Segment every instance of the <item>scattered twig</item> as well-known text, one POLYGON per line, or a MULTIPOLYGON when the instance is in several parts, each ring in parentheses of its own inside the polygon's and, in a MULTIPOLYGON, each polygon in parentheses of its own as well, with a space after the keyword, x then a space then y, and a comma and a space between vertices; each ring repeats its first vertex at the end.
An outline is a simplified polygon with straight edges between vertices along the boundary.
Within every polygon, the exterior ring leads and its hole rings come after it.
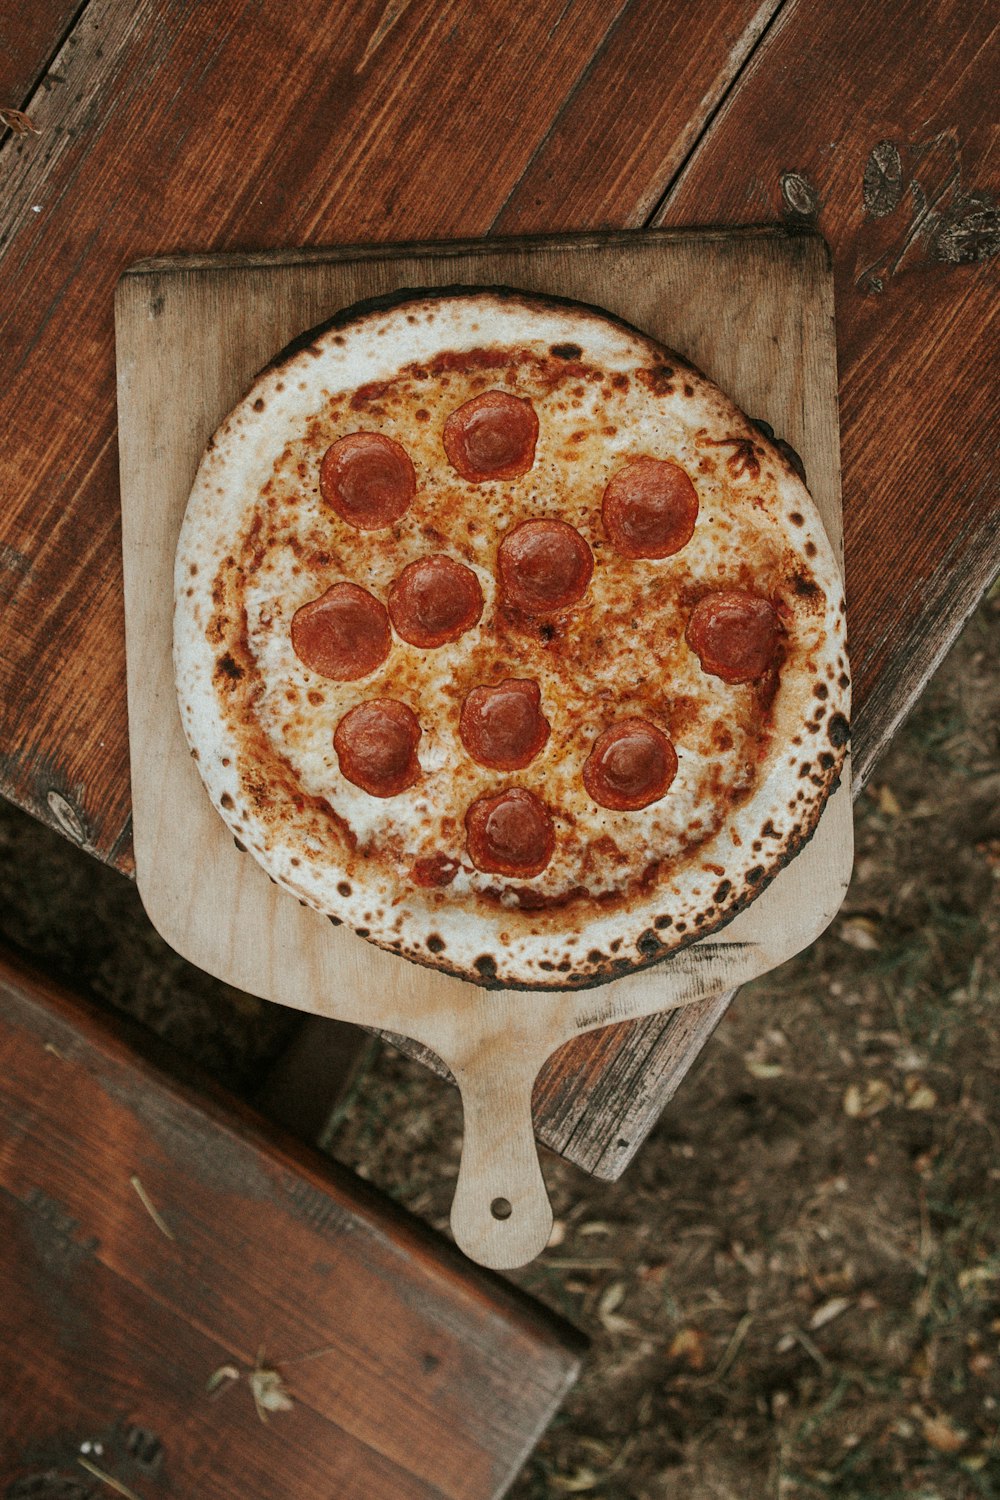
POLYGON ((80 1466, 94 1477, 128 1500, 140 1500, 139 1496, 123 1483, 99 1468, 88 1459, 83 1457, 78 1457, 77 1462, 80 1466))
POLYGON ((206 1384, 207 1394, 211 1397, 216 1397, 221 1394, 223 1390, 227 1388, 226 1382, 235 1382, 239 1380, 240 1374, 239 1368, 232 1364, 226 1364, 215 1370, 209 1378, 206 1384))
POLYGON ((711 1385, 721 1380, 731 1367, 742 1344, 754 1320, 754 1314, 746 1313, 740 1320, 719 1362, 715 1368, 705 1379, 705 1383, 711 1385))
POLYGON ((811 1338, 802 1329, 794 1329, 792 1333, 794 1338, 816 1363, 825 1375, 832 1369, 829 1362, 811 1338))
MULTIPOLYGON (((294 1401, 280 1373, 274 1366, 265 1363, 264 1346, 260 1347, 254 1368, 242 1372, 236 1364, 226 1364, 215 1370, 207 1381, 206 1390, 210 1398, 215 1398, 231 1384, 238 1382, 244 1373, 260 1421, 267 1425, 269 1412, 290 1411, 294 1406, 294 1401)), ((331 1345, 296 1357, 300 1360, 312 1358, 331 1351, 335 1346, 331 1345)))
POLYGON ((176 1236, 156 1209, 137 1175, 133 1174, 130 1178, 130 1183, 150 1217, 163 1235, 172 1241, 176 1241, 176 1236))
POLYGON ((341 1346, 337 1344, 330 1344, 296 1355, 280 1359, 280 1365, 286 1365, 306 1361, 337 1351, 341 1346))
POLYGON ((544 1263, 549 1269, 568 1270, 620 1270, 622 1263, 620 1259, 589 1259, 560 1258, 548 1260, 544 1263))

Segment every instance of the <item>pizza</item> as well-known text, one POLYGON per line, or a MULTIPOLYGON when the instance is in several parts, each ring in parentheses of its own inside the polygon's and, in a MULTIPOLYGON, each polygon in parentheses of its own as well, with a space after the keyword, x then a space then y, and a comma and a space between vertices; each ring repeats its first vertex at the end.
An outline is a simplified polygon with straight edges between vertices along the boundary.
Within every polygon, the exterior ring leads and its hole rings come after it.
POLYGON ((298 340, 264 371, 207 445, 187 506, 176 556, 175 671, 183 727, 208 794, 235 838, 285 891, 382 948, 484 986, 553 989, 597 985, 658 961, 725 924, 757 896, 812 835, 847 754, 849 686, 841 573, 795 458, 684 359, 601 309, 508 289, 452 288, 404 293, 352 308, 298 340))

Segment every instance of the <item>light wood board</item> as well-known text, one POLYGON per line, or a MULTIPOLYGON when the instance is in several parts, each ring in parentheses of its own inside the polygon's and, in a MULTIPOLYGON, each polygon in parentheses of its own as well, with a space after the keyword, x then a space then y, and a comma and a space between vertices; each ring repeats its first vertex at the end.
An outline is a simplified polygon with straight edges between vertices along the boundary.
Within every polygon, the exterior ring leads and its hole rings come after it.
POLYGON ((543 1248, 552 1222, 531 1128, 531 1087, 543 1060, 579 1031, 679 1006, 732 988, 792 956, 822 931, 839 907, 852 865, 852 825, 848 785, 834 794, 811 843, 750 908, 724 930, 654 968, 597 989, 569 994, 488 992, 390 955, 329 922, 276 888, 252 859, 240 855, 204 792, 180 728, 171 669, 172 569, 176 538, 197 464, 208 437, 263 365, 294 336, 358 299, 401 288, 450 284, 505 284, 594 302, 636 324, 693 360, 754 416, 766 420, 799 451, 829 534, 841 546, 836 360, 829 256, 819 236, 770 230, 595 235, 517 241, 160 259, 141 263, 123 276, 115 297, 132 794, 138 886, 148 913, 161 934, 190 961, 244 990, 300 1009, 401 1033, 434 1050, 453 1072, 463 1095, 466 1135, 451 1221, 457 1241, 472 1258, 499 1268, 522 1264, 543 1248))

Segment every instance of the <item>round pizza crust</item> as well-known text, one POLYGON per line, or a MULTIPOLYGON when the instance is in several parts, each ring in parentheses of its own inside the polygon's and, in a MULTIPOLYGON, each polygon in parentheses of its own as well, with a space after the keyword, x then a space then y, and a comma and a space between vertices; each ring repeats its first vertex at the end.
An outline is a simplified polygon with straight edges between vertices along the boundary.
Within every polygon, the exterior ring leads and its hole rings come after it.
POLYGON ((644 334, 597 308, 499 287, 406 292, 351 308, 291 344, 260 376, 207 445, 188 503, 176 555, 174 657, 182 724, 209 796, 236 839, 288 893, 401 956, 491 988, 568 989, 597 985, 654 963, 722 926, 755 899, 812 835, 846 757, 850 687, 841 575, 816 507, 790 458, 694 367, 644 334), (310 670, 294 655, 290 624, 294 612, 340 582, 362 586, 383 603, 403 568, 427 554, 446 554, 476 574, 485 599, 481 619, 456 641, 425 651, 394 636, 387 660, 358 681, 332 681, 310 670), (698 491, 698 518, 690 542, 666 558, 623 558, 608 541, 601 502, 610 478, 640 456, 680 464, 698 491), (568 521, 592 548, 595 569, 585 598, 549 619, 511 617, 497 586, 497 549, 504 535, 527 519, 568 521), (403 517, 383 529, 361 531, 336 514, 320 493, 320 463, 333 442, 354 431, 380 432, 404 448, 414 467, 417 494, 403 517), (730 684, 704 670, 684 633, 697 599, 735 588, 767 598, 782 620, 780 659, 762 681, 730 684), (444 450, 443 423, 466 399, 497 389, 531 402, 540 426, 532 466, 520 476, 478 482, 460 475, 444 450), (354 705, 387 696, 406 703, 420 723, 419 779, 397 795, 375 798, 345 778, 332 742, 335 727, 354 705), (671 737, 678 771, 664 796, 641 810, 611 811, 589 798, 581 774, 591 746, 608 725, 639 716, 671 737), (471 760, 458 731, 462 704, 473 686, 514 678, 537 681, 551 733, 526 769, 493 771, 471 760), (469 858, 463 814, 475 799, 518 786, 532 792, 550 810, 556 849, 546 869, 532 879, 484 873, 469 858), (448 883, 420 884, 413 871, 431 868, 448 883))

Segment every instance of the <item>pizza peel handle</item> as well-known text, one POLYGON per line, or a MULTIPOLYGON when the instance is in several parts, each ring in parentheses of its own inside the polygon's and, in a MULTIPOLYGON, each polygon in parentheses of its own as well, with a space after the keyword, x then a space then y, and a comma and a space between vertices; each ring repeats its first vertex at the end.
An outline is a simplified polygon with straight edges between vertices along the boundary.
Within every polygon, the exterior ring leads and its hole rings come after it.
POLYGON ((463 1101, 464 1133, 459 1175, 451 1212, 451 1225, 457 1244, 472 1260, 495 1269, 511 1269, 524 1265, 543 1251, 550 1235, 553 1216, 538 1158, 532 1123, 531 1092, 539 1064, 534 1058, 527 1067, 519 1057, 497 1067, 459 1069, 456 1075, 463 1101))
POLYGON ((523 995, 479 991, 459 1020, 454 1011, 438 1018, 444 1026, 425 1028, 425 1039, 448 1064, 460 1089, 464 1115, 463 1145, 458 1179, 450 1218, 456 1243, 472 1260, 495 1269, 512 1269, 525 1264, 543 1251, 550 1235, 553 1216, 539 1162, 532 1120, 532 1088, 543 1061, 574 1032, 559 1004, 525 1013, 523 995))

